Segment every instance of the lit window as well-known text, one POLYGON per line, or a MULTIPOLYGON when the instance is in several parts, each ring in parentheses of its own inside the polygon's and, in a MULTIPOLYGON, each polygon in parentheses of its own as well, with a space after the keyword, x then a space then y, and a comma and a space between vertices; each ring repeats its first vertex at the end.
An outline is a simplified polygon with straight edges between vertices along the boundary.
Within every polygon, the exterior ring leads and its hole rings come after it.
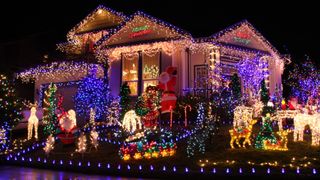
POLYGON ((128 86, 130 87, 131 95, 136 96, 134 95, 138 95, 138 73, 139 65, 138 61, 139 57, 138 54, 134 54, 136 55, 128 56, 124 55, 123 57, 122 68, 122 82, 128 82, 128 86))
POLYGON ((158 79, 160 68, 159 64, 160 54, 159 52, 156 53, 150 56, 149 54, 143 54, 142 59, 142 65, 143 67, 142 72, 143 82, 142 80, 143 88, 143 92, 149 86, 154 86, 158 85, 158 79))

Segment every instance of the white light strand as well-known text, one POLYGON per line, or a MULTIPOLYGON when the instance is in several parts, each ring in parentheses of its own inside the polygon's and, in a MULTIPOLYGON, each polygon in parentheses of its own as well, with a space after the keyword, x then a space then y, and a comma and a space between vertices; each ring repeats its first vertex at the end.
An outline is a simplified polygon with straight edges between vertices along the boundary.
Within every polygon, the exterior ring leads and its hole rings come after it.
POLYGON ((126 113, 125 114, 122 124, 122 126, 127 132, 131 132, 132 133, 136 131, 138 128, 138 130, 142 128, 141 118, 136 114, 134 110, 131 110, 126 113))
POLYGON ((99 144, 98 141, 99 134, 98 133, 94 128, 90 133, 90 140, 93 147, 97 150, 99 144))
POLYGON ((85 132, 81 132, 81 133, 78 139, 77 145, 77 149, 75 151, 82 154, 82 157, 86 151, 87 147, 87 139, 85 134, 83 133, 85 132))
POLYGON ((49 154, 54 148, 55 139, 52 134, 47 138, 47 139, 45 147, 43 148, 45 152, 45 153, 48 157, 49 154))

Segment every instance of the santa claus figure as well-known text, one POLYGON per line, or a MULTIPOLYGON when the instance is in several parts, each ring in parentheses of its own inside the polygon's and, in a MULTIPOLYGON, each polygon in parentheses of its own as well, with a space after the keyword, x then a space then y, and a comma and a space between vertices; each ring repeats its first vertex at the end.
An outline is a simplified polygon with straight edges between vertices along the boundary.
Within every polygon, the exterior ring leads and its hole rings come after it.
POLYGON ((297 98, 291 98, 288 103, 289 109, 292 110, 296 110, 297 108, 298 101, 297 98))
POLYGON ((78 129, 76 123, 76 114, 74 110, 70 109, 70 110, 59 117, 59 124, 60 128, 57 131, 58 137, 62 142, 64 144, 69 144, 74 143, 74 141, 76 137, 78 134, 78 129))
POLYGON ((177 68, 175 67, 170 66, 168 67, 167 67, 166 71, 161 73, 159 77, 159 83, 158 87, 164 92, 162 92, 161 105, 161 114, 170 112, 170 110, 175 108, 176 104, 177 98, 175 94, 176 77, 177 73, 177 68))

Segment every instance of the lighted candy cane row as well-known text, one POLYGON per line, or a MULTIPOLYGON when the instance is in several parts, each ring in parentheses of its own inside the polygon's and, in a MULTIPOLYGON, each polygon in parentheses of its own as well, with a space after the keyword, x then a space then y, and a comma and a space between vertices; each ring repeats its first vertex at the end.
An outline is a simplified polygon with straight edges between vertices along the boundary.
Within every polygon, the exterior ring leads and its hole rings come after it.
MULTIPOLYGON (((184 105, 184 116, 185 114, 184 126, 187 127, 187 111, 188 107, 190 112, 192 109, 190 105, 186 105, 185 107, 184 105)), ((169 109, 170 111, 170 128, 172 128, 173 116, 173 109, 171 105, 169 109)))

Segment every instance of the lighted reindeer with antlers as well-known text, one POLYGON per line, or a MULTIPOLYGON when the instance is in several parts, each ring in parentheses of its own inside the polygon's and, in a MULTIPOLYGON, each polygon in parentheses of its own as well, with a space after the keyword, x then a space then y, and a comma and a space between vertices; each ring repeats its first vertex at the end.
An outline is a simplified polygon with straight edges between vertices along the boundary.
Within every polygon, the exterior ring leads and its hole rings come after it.
POLYGON ((241 147, 245 148, 246 146, 244 145, 248 144, 250 147, 251 143, 250 138, 252 131, 253 125, 258 121, 256 120, 251 119, 250 121, 249 119, 249 123, 247 127, 243 129, 234 128, 230 130, 229 131, 231 137, 230 144, 231 148, 234 149, 234 143, 235 141, 239 148, 240 147, 241 147), (241 138, 244 138, 244 140, 241 146, 239 141, 240 141, 241 138))

